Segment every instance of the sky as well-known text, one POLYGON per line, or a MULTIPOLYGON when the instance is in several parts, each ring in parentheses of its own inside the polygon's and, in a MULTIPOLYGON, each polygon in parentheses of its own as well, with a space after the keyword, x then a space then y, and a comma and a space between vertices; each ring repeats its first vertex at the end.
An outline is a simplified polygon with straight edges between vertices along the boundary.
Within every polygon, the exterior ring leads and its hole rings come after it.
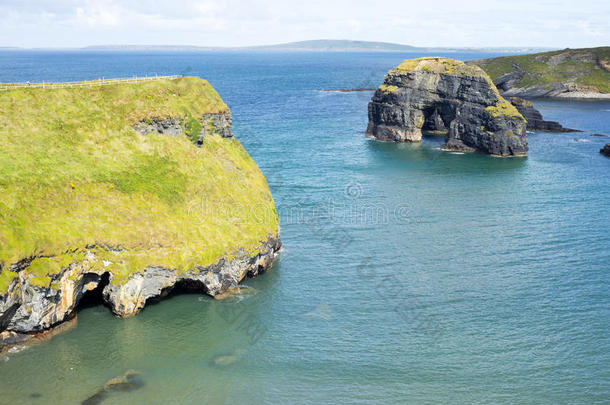
POLYGON ((415 46, 470 47, 531 47, 572 48, 610 45, 610 0, 418 0, 351 0, 99 0, 0 0, 0 46, 35 47, 78 47, 92 45, 168 45, 235 46, 265 45, 312 39, 342 39, 391 42, 415 46))

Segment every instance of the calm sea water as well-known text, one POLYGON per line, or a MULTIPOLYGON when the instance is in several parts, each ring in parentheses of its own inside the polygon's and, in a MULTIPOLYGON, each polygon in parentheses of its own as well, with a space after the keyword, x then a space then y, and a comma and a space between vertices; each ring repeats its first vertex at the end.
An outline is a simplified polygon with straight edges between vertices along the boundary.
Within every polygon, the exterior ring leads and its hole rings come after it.
MULTIPOLYGON (((77 327, 44 343, 0 359, 0 404, 77 404, 96 393, 111 378, 131 369, 139 372, 145 385, 134 391, 110 393, 103 404, 158 403, 202 404, 298 403, 494 403, 517 404, 543 403, 598 404, 610 402, 610 160, 597 152, 609 139, 589 136, 599 132, 610 135, 610 102, 536 101, 544 116, 585 132, 568 134, 531 133, 529 157, 497 159, 475 154, 456 154, 439 151, 443 138, 430 137, 418 145, 381 143, 363 137, 370 93, 327 93, 319 89, 350 87, 376 87, 390 67, 419 54, 207 53, 136 53, 0 52, 0 81, 57 81, 177 73, 207 77, 232 109, 236 134, 268 178, 281 217, 284 248, 275 266, 264 275, 246 282, 247 294, 222 302, 194 294, 176 295, 127 320, 115 319, 105 307, 90 307, 79 312, 77 327)), ((451 54, 457 59, 472 59, 483 55, 451 54)))

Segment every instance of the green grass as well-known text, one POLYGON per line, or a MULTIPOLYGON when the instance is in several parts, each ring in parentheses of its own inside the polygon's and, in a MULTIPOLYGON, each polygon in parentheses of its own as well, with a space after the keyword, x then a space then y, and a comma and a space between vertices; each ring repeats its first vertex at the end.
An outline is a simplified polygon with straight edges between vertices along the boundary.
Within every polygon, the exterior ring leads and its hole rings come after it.
POLYGON ((397 74, 404 74, 413 71, 423 71, 429 73, 435 73, 455 75, 484 76, 486 75, 481 69, 450 58, 440 57, 424 57, 402 61, 400 65, 390 71, 390 73, 397 74))
POLYGON ((278 230, 278 218, 265 178, 239 142, 208 133, 200 149, 190 140, 197 138, 204 123, 196 119, 206 113, 220 113, 229 109, 206 81, 196 78, 176 79, 86 88, 49 89, 27 88, 0 92, 0 266, 4 268, 0 276, 0 294, 16 275, 6 268, 24 258, 37 257, 25 271, 36 285, 49 285, 49 276, 75 261, 95 271, 110 270, 114 275, 113 282, 118 283, 150 265, 185 271, 196 265, 208 265, 240 249, 254 252, 263 240, 278 230), (139 135, 132 128, 139 121, 169 117, 181 119, 185 135, 177 138, 161 134, 139 135), (85 246, 95 246, 94 255, 85 259, 85 246))
POLYGON ((595 55, 598 59, 610 66, 610 47, 602 47, 579 50, 565 50, 526 55, 509 56, 468 62, 482 67, 494 80, 504 74, 514 70, 513 65, 517 65, 527 73, 517 87, 522 88, 534 85, 550 86, 554 83, 573 81, 578 84, 596 87, 600 92, 610 93, 610 72, 603 69, 596 63, 582 61, 566 60, 557 64, 550 63, 553 57, 567 52, 574 55, 585 54, 595 55))

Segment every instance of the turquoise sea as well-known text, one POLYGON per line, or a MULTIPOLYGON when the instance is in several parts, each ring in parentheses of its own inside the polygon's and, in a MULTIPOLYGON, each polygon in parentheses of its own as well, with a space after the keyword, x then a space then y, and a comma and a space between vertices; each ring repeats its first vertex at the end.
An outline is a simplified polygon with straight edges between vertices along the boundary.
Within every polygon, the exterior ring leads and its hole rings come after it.
MULTIPOLYGON (((110 392, 102 404, 444 404, 609 404, 610 396, 610 160, 598 152, 610 138, 592 137, 593 132, 610 135, 610 102, 535 100, 544 117, 584 131, 580 133, 531 133, 528 158, 502 158, 439 151, 443 138, 426 137, 421 144, 382 143, 363 137, 371 92, 351 93, 325 92, 321 89, 377 87, 388 69, 419 54, 379 53, 160 53, 0 51, 0 81, 62 81, 162 74, 196 75, 208 79, 232 109, 236 134, 267 177, 280 214, 284 247, 274 267, 262 276, 245 281, 245 293, 222 302, 196 294, 176 294, 129 319, 117 319, 102 305, 80 309, 77 326, 45 343, 0 357, 0 404, 78 404, 95 394, 109 379, 135 369, 141 381, 133 390, 110 392)), ((458 53, 446 55, 463 60, 495 55, 458 53)))

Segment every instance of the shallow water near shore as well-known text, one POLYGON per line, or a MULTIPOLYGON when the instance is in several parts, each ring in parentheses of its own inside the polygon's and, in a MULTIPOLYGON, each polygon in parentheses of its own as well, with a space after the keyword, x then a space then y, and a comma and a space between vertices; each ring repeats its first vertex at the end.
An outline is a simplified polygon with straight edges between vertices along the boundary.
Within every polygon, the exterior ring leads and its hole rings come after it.
MULTIPOLYGON (((528 158, 500 158, 440 151, 444 138, 430 135, 420 144, 379 143, 363 136, 371 92, 321 92, 325 89, 377 87, 387 70, 404 59, 423 54, 207 53, 0 52, 0 81, 59 81, 179 73, 207 78, 233 110, 235 133, 268 178, 280 215, 284 247, 271 271, 245 282, 246 289, 237 297, 219 301, 196 294, 175 294, 128 319, 116 319, 103 305, 80 310, 76 327, 46 342, 0 358, 0 403, 40 404, 45 403, 78 404, 100 391, 108 380, 135 369, 144 384, 133 390, 108 392, 102 404, 163 403, 199 404, 300 403, 606 403, 610 397, 610 231, 610 160, 598 152, 610 138, 594 137, 592 133, 610 134, 610 102, 537 100, 535 104, 547 118, 584 133, 531 133, 528 158)), ((470 59, 494 55, 449 54, 453 58, 470 59)))

